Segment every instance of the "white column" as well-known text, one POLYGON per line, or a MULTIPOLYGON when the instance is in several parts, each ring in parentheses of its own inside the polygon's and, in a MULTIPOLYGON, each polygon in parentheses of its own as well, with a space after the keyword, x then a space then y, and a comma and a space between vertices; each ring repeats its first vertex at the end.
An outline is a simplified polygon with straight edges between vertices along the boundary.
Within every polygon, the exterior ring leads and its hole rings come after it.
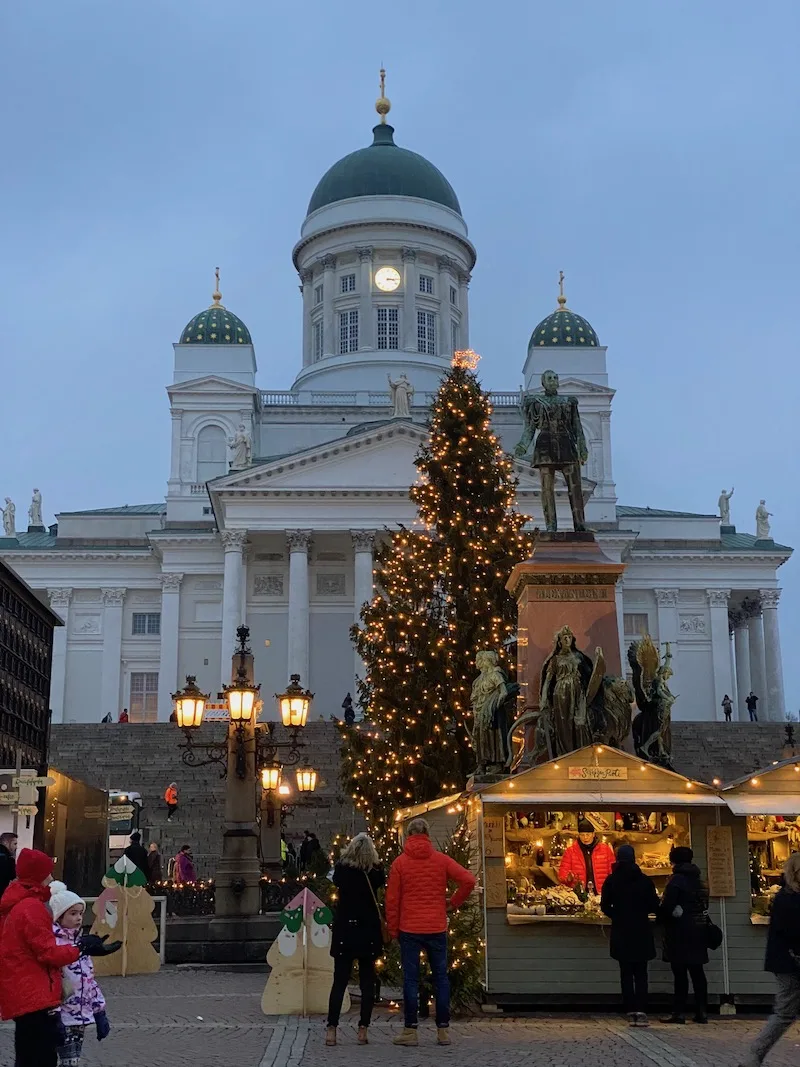
POLYGON ((224 553, 223 594, 220 674, 221 683, 228 683, 231 677, 232 659, 236 643, 236 632, 241 620, 242 553, 247 540, 246 530, 227 530, 222 532, 221 537, 224 553))
POLYGON ((298 272, 303 305, 303 328, 302 351, 303 367, 309 366, 313 359, 312 346, 313 342, 312 338, 311 319, 313 304, 313 270, 306 269, 298 272))
POLYGON ((373 249, 369 247, 358 247, 361 276, 359 280, 359 350, 374 350, 376 346, 376 325, 372 305, 372 277, 373 249))
POLYGON ((322 257, 321 262, 323 269, 323 356, 333 356, 337 350, 335 334, 334 313, 334 272, 336 264, 336 256, 328 254, 322 257))
POLYGON ((770 721, 783 722, 786 716, 785 710, 784 687, 778 616, 778 605, 781 589, 761 589, 759 593, 762 605, 767 694, 770 721))
POLYGON ((761 612, 761 606, 759 602, 748 599, 743 606, 747 622, 749 637, 750 676, 752 690, 759 697, 758 712, 759 721, 770 721, 768 686, 766 676, 765 643, 761 612))
MULTIPOLYGON (((373 551, 375 539, 375 530, 350 530, 354 549, 354 621, 356 625, 361 625, 361 611, 364 604, 372 600, 373 592, 373 551)), ((365 668, 362 660, 356 650, 354 658, 354 669, 355 675, 363 678, 365 674, 365 668)), ((355 689, 350 691, 355 701, 357 697, 355 689)))
POLYGON ((459 273, 459 306, 461 311, 460 330, 460 342, 463 349, 469 349, 469 296, 468 289, 471 276, 467 273, 459 273))
POLYGON ((60 723, 64 722, 67 644, 70 616, 70 605, 73 592, 71 588, 49 588, 47 592, 51 608, 63 621, 63 626, 54 628, 50 689, 50 705, 53 723, 60 723))
POLYGON ((181 469, 181 447, 182 443, 181 436, 183 410, 172 407, 170 411, 171 417, 171 450, 170 483, 176 485, 180 485, 181 469))
POLYGON ((286 530, 289 553, 288 653, 288 675, 299 674, 302 683, 306 688, 310 683, 309 654, 309 586, 308 557, 312 531, 308 530, 286 530))
POLYGON ((714 702, 715 706, 712 717, 721 720, 725 718, 722 703, 725 694, 732 698, 732 680, 729 631, 728 622, 728 603, 731 589, 706 589, 709 604, 711 641, 712 645, 712 667, 714 683, 714 702))
POLYGON ((239 625, 247 625, 248 582, 248 568, 251 561, 253 552, 252 547, 248 542, 243 546, 242 555, 242 565, 240 603, 240 612, 239 625))
POLYGON ((610 427, 611 417, 611 411, 600 412, 601 439, 602 453, 602 483, 604 487, 613 485, 613 461, 611 445, 611 431, 610 427))
POLYGON ((180 610, 180 589, 184 574, 175 572, 161 574, 159 578, 162 589, 160 629, 160 655, 158 705, 158 718, 162 721, 168 721, 172 710, 172 693, 181 688, 178 672, 180 610))
POLYGON ((730 668, 733 687, 730 694, 734 709, 739 708, 738 689, 736 677, 736 665, 734 647, 734 638, 733 631, 730 620, 730 611, 729 614, 729 646, 730 668))
POLYGON ((625 677, 627 670, 627 651, 625 643, 624 628, 624 609, 623 586, 623 579, 621 575, 617 581, 615 588, 615 596, 617 620, 618 637, 620 652, 620 660, 622 672, 622 677, 625 677))
POLYGON ((401 253, 403 264, 403 296, 404 300, 403 311, 402 346, 406 351, 417 352, 417 345, 416 295, 418 287, 418 279, 416 265, 417 251, 410 248, 403 248, 401 253))
POLYGON ((654 592, 657 600, 657 618, 659 638, 663 655, 665 642, 670 642, 673 659, 673 670, 675 670, 677 658, 677 644, 679 636, 679 619, 678 612, 679 590, 675 588, 656 588, 654 592))
POLYGON ((102 588, 101 593, 104 606, 101 688, 101 713, 98 717, 97 722, 110 711, 115 721, 121 705, 120 683, 121 679, 121 654, 123 607, 126 590, 122 588, 102 588))
POLYGON ((738 703, 738 716, 740 721, 749 721, 749 715, 745 701, 751 689, 749 644, 749 633, 744 616, 738 611, 733 614, 737 693, 738 703))
MULTIPOLYGON (((451 324, 454 318, 453 310, 451 306, 449 292, 452 281, 452 273, 457 265, 450 257, 442 256, 437 259, 438 273, 437 284, 438 288, 437 295, 439 299, 439 337, 437 338, 439 354, 449 360, 452 355, 452 335, 451 324)), ((462 348, 460 340, 458 348, 462 348)))

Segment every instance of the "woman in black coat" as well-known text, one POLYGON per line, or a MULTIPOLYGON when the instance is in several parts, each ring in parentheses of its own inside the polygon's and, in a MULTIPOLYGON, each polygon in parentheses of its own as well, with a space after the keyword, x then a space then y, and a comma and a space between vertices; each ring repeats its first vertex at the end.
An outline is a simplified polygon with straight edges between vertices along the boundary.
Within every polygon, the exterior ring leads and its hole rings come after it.
POLYGON ((670 852, 673 874, 665 888, 658 917, 664 928, 664 960, 670 963, 674 981, 674 1000, 673 1013, 661 1022, 685 1024, 690 976, 694 993, 695 1007, 694 1022, 707 1024, 707 982, 703 966, 708 963, 707 922, 708 893, 701 880, 701 872, 693 862, 693 851, 688 847, 675 847, 670 852))
POLYGON ((333 882, 339 891, 332 931, 331 955, 334 959, 334 976, 329 1002, 326 1039, 326 1045, 335 1045, 337 1028, 344 996, 351 976, 354 961, 358 960, 361 1001, 358 1044, 366 1044, 375 993, 375 962, 384 952, 381 916, 377 899, 378 892, 386 883, 373 842, 367 834, 362 833, 355 836, 343 851, 334 869, 333 882))
POLYGON ((793 853, 784 866, 782 887, 773 900, 764 969, 775 974, 778 987, 771 1017, 755 1039, 746 1058, 741 1067, 759 1067, 772 1047, 800 1015, 800 853, 793 853))
POLYGON ((602 887, 601 910, 611 919, 610 956, 619 963, 623 1005, 631 1026, 649 1026, 646 1012, 648 992, 648 962, 656 956, 654 936, 649 916, 658 912, 659 902, 653 882, 643 874, 635 861, 635 850, 629 845, 621 845, 616 852, 616 862, 602 887))

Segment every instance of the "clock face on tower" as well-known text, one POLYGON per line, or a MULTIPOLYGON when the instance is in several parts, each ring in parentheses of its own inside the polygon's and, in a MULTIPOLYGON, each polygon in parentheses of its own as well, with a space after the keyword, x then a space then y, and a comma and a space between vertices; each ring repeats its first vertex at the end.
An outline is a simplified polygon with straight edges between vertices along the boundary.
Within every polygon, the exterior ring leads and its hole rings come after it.
POLYGON ((385 266, 379 268, 376 272, 374 278, 375 284, 377 288, 384 292, 393 292, 399 287, 401 280, 400 274, 395 267, 385 266))

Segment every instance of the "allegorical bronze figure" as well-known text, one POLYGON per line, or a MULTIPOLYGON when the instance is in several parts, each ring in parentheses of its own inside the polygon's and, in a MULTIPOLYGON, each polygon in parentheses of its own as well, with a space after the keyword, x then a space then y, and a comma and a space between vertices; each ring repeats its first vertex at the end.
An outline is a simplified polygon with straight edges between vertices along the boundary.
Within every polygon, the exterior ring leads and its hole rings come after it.
POLYGON ((525 394, 522 405, 525 431, 514 453, 519 457, 524 457, 537 433, 531 464, 540 472, 543 511, 546 531, 557 532, 557 520, 555 496, 555 471, 561 471, 566 482, 575 531, 585 531, 584 505, 581 487, 581 465, 587 461, 588 451, 579 415, 577 397, 558 395, 559 378, 555 371, 545 370, 541 377, 544 394, 525 394))

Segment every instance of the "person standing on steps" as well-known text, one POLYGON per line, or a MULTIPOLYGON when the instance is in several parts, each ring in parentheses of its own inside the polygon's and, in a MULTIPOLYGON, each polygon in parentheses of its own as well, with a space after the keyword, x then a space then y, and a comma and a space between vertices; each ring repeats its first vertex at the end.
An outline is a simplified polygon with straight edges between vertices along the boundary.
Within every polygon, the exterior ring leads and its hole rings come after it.
POLYGON ((706 923, 706 910, 708 906, 708 893, 702 882, 700 869, 693 863, 692 848, 681 846, 672 848, 669 858, 673 868, 673 874, 665 888, 658 915, 664 927, 664 961, 670 963, 674 982, 674 1001, 672 1014, 660 1021, 666 1023, 685 1024, 690 976, 694 993, 695 1009, 694 1022, 707 1024, 707 981, 703 967, 709 962, 706 923))
POLYGON ((376 984, 375 962, 383 953, 382 915, 377 895, 385 884, 385 876, 372 840, 365 832, 354 837, 342 852, 333 872, 332 880, 338 891, 330 952, 335 962, 327 1019, 326 1046, 335 1045, 343 998, 352 973, 353 964, 357 959, 361 994, 360 1017, 357 1039, 358 1044, 367 1044, 376 984))
POLYGON ((757 695, 751 690, 745 701, 749 715, 749 720, 752 722, 758 722, 757 708, 759 699, 757 695))
POLYGON ((0 898, 9 885, 16 877, 15 859, 18 842, 17 836, 11 832, 7 832, 0 835, 0 898))
POLYGON ((648 962, 656 957, 654 934, 649 916, 658 912, 659 902, 654 884, 640 869, 636 862, 635 851, 631 845, 621 845, 616 851, 616 861, 609 876, 603 883, 601 899, 601 910, 611 919, 610 956, 619 963, 623 1005, 631 1026, 644 1027, 649 1025, 647 1014, 648 982, 648 962))
POLYGON ((124 851, 124 855, 128 857, 147 878, 149 877, 148 862, 148 854, 141 843, 141 835, 138 831, 134 831, 130 836, 130 844, 124 851))
POLYGON ((156 842, 150 842, 149 849, 147 855, 147 872, 148 881, 152 887, 163 881, 162 862, 162 857, 156 842))
POLYGON ((408 824, 403 852, 391 866, 386 896, 386 919, 389 935, 399 939, 403 974, 403 991, 405 1026, 393 1043, 402 1046, 416 1046, 418 1042, 418 1024, 420 957, 422 950, 426 953, 432 973, 436 1004, 437 1044, 450 1045, 450 990, 447 969, 447 912, 456 909, 465 902, 475 887, 476 877, 450 857, 435 849, 430 839, 430 829, 426 820, 417 817, 408 824), (448 882, 456 882, 459 888, 448 902, 447 896, 448 882))
POLYGON ((174 872, 174 881, 179 884, 194 884, 197 880, 197 875, 195 866, 193 860, 191 846, 186 843, 175 857, 174 872))
POLYGON ((800 853, 793 853, 783 868, 783 884, 773 901, 768 936, 764 969, 774 974, 778 985, 771 1016, 750 1047, 748 1055, 739 1067, 760 1067, 769 1051, 800 1016, 800 853))
POLYGON ((165 802, 168 810, 167 822, 171 822, 174 815, 178 808, 178 788, 176 782, 171 782, 167 788, 164 795, 165 802))
POLYGON ((726 722, 732 722, 732 717, 733 705, 730 696, 726 693, 721 701, 721 705, 723 709, 726 722))

